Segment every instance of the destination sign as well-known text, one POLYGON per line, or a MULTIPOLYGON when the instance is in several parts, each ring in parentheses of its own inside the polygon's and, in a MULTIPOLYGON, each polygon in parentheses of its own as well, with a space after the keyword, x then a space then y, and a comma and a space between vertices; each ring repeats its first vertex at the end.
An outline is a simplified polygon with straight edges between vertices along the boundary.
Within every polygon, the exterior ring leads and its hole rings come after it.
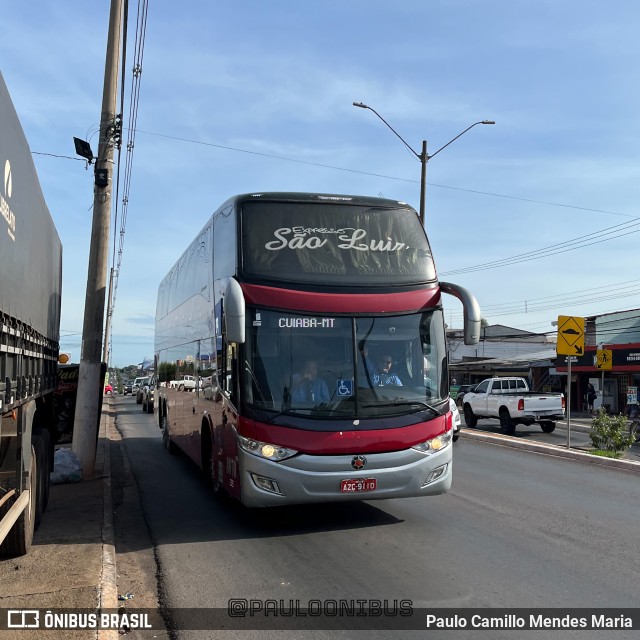
POLYGON ((320 328, 325 329, 330 329, 334 328, 336 318, 295 317, 288 316, 290 317, 280 317, 278 320, 278 327, 283 328, 307 328, 316 329, 320 328))

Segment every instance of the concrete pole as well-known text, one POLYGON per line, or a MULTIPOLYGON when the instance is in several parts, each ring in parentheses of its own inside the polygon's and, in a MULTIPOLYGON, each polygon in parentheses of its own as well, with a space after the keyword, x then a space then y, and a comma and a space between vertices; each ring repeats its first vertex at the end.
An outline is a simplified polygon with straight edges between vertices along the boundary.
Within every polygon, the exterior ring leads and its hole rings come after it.
POLYGON ((101 396, 101 361, 105 303, 105 294, 108 257, 113 170, 113 153, 117 134, 116 113, 122 14, 122 0, 111 0, 100 127, 100 138, 95 170, 93 218, 85 306, 81 357, 78 384, 72 448, 82 464, 82 477, 86 479, 94 476, 101 396))

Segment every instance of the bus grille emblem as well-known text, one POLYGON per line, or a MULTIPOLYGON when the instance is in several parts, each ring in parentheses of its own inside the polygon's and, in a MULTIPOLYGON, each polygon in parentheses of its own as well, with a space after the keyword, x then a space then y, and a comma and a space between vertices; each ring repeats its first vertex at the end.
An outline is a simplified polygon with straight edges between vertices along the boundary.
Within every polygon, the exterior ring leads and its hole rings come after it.
POLYGON ((358 455, 359 456, 354 456, 351 461, 351 465, 355 470, 359 470, 365 467, 365 466, 367 462, 366 458, 364 456, 358 455))

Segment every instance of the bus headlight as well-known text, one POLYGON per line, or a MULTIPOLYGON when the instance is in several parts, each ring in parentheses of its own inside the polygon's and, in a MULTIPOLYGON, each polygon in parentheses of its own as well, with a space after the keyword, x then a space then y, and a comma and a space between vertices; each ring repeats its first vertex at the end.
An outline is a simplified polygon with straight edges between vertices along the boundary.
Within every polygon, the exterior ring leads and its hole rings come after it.
POLYGON ((238 435, 238 442, 241 448, 247 452, 266 459, 276 461, 280 461, 292 457, 299 452, 295 450, 268 443, 258 441, 238 435))
POLYGON ((438 452, 449 446, 452 440, 452 431, 450 430, 444 433, 424 442, 415 445, 411 448, 422 453, 431 454, 438 452))

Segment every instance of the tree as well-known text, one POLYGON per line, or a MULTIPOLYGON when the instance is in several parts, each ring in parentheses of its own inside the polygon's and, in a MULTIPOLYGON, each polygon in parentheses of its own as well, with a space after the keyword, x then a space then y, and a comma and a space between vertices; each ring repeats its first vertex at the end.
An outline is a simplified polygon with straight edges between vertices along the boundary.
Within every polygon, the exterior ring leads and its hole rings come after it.
POLYGON ((168 382, 175 379, 176 373, 176 364, 169 362, 164 362, 159 364, 158 371, 158 378, 159 382, 168 382))

